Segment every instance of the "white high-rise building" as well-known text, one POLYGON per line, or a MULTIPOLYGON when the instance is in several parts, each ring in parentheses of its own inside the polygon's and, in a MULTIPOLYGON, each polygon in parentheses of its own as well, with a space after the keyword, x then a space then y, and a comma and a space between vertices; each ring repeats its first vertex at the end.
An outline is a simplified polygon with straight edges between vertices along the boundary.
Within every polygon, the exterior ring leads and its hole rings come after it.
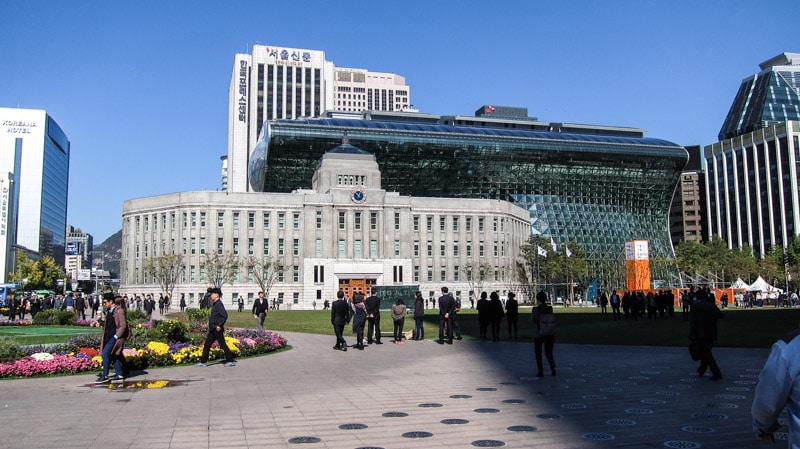
POLYGON ((235 54, 229 94, 228 151, 228 192, 246 192, 251 191, 248 181, 248 163, 250 153, 255 146, 265 121, 279 119, 295 119, 317 117, 327 111, 359 112, 368 110, 397 111, 410 107, 410 88, 405 83, 405 78, 392 73, 372 72, 362 69, 337 68, 332 61, 326 61, 324 51, 260 45, 254 45, 251 54, 235 54))
POLYGON ((68 189, 70 143, 62 129, 44 110, 0 108, 0 181, 2 192, 2 208, 4 212, 0 218, 0 275, 4 281, 9 270, 14 247, 18 246, 42 256, 52 256, 60 266, 64 264, 68 189))

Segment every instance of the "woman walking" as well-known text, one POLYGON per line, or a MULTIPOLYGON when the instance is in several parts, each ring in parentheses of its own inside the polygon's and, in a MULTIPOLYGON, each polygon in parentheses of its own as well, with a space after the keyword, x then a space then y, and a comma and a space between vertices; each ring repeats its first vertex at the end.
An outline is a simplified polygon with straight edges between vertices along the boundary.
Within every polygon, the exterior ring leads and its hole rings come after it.
POLYGON ((353 296, 353 331, 356 335, 357 341, 355 347, 360 350, 364 350, 364 342, 363 337, 366 320, 366 309, 363 302, 363 294, 355 293, 353 296))
POLYGON ((402 298, 398 296, 395 303, 391 309, 391 313, 394 325, 394 344, 404 344, 402 340, 403 336, 403 332, 404 322, 406 311, 406 306, 402 298))

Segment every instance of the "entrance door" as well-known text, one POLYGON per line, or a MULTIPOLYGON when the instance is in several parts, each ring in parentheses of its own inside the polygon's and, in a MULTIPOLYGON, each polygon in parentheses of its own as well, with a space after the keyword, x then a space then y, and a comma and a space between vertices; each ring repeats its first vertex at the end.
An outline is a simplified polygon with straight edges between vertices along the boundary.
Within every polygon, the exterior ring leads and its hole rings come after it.
POLYGON ((352 299, 355 293, 360 293, 368 296, 371 287, 376 284, 376 279, 340 279, 339 284, 339 289, 343 291, 345 296, 352 299))

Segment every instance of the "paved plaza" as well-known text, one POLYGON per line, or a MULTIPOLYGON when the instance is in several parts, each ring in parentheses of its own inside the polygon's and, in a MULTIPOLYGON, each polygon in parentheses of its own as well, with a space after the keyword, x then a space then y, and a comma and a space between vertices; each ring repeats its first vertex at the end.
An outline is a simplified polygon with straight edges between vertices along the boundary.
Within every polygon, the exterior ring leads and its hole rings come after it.
POLYGON ((147 385, 148 381, 170 380, 175 386, 156 389, 95 387, 95 374, 37 379, 0 381, 0 448, 337 448, 454 448, 487 447, 560 449, 619 448, 758 448, 785 447, 788 431, 785 427, 775 435, 781 440, 775 446, 756 440, 750 426, 750 407, 759 372, 769 350, 715 348, 724 377, 720 382, 698 377, 686 349, 620 346, 556 345, 557 377, 536 378, 532 342, 463 342, 441 345, 432 340, 395 345, 385 338, 385 344, 344 352, 333 350, 334 336, 284 333, 293 349, 281 353, 241 360, 233 369, 215 363, 207 368, 181 367, 152 369, 129 378, 123 386, 147 385))

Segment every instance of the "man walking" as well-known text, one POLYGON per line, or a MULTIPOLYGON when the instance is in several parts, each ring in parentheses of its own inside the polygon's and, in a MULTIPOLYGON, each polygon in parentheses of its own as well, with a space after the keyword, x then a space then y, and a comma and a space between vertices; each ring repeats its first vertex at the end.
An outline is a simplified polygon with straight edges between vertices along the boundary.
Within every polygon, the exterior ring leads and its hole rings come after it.
POLYGON ((380 299, 377 295, 377 287, 372 287, 370 296, 366 299, 364 304, 366 309, 368 322, 367 343, 372 345, 374 336, 375 344, 382 344, 381 340, 380 321, 380 299))
POLYGON ((202 352, 201 361, 195 366, 202 367, 207 367, 207 363, 211 346, 215 340, 219 346, 224 352, 225 356, 224 366, 229 367, 236 366, 233 354, 227 346, 224 336, 224 325, 227 320, 228 316, 223 304, 219 299, 222 293, 220 288, 210 288, 211 311, 209 319, 208 334, 202 352))
POLYGON ((439 307, 439 335, 438 344, 444 344, 444 340, 445 332, 447 335, 447 343, 452 344, 453 337, 452 322, 452 317, 455 310, 455 302, 448 292, 449 291, 447 287, 441 287, 442 296, 438 299, 439 307))
POLYGON ((125 338, 131 334, 126 320, 124 307, 121 298, 117 299, 113 293, 108 292, 103 294, 103 302, 107 311, 104 324, 104 330, 101 339, 102 370, 95 383, 98 384, 105 384, 115 381, 124 381, 123 368, 122 364, 124 357, 123 353, 125 338), (110 367, 112 360, 115 374, 112 378, 108 376, 110 367))
POLYGON ((692 304, 689 314, 690 334, 689 339, 698 344, 702 352, 702 356, 700 361, 700 365, 697 370, 698 375, 702 377, 707 369, 710 369, 712 374, 710 380, 718 380, 722 379, 722 375, 713 355, 712 350, 713 343, 717 338, 717 320, 724 318, 722 313, 713 302, 713 296, 709 297, 707 293, 703 288, 696 292, 695 300, 692 304))
POLYGON ((338 350, 347 351, 347 345, 346 341, 343 337, 343 332, 345 327, 349 322, 351 317, 349 304, 344 299, 344 293, 340 289, 337 293, 337 299, 332 303, 331 310, 331 323, 333 326, 336 337, 336 343, 333 349, 338 350))
POLYGON ((267 300, 263 291, 258 291, 258 297, 255 301, 252 310, 254 316, 258 322, 258 327, 260 330, 264 330, 264 324, 268 309, 269 309, 269 304, 267 300))

